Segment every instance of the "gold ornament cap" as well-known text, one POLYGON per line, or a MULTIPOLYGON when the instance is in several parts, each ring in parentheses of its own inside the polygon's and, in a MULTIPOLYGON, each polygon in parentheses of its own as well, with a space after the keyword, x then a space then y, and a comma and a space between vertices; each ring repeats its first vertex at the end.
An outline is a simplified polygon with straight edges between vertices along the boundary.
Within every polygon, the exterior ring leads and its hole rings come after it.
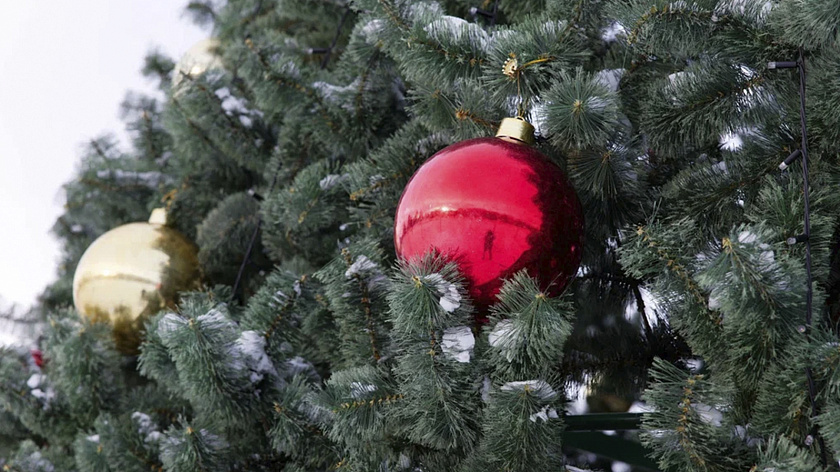
POLYGON ((535 128, 522 117, 518 117, 514 118, 510 117, 503 119, 496 134, 496 137, 530 145, 535 144, 535 139, 534 134, 535 128))
POLYGON ((167 224, 167 214, 165 208, 156 208, 152 210, 148 223, 152 224, 165 225, 167 224))

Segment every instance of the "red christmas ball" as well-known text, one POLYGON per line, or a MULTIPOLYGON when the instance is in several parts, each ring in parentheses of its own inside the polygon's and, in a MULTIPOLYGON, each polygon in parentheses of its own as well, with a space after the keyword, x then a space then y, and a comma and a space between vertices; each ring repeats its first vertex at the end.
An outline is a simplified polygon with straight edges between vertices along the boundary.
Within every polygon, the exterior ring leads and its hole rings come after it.
POLYGON ((406 186, 397 208, 395 220, 395 245, 398 258, 416 259, 433 250, 455 260, 467 281, 469 292, 481 314, 495 301, 503 281, 523 269, 537 279, 546 293, 558 296, 575 274, 581 262, 584 220, 580 202, 562 170, 529 145, 497 138, 478 138, 457 143, 441 150, 420 167, 406 186))
POLYGON ((45 363, 43 356, 42 351, 38 349, 32 349, 31 348, 30 353, 35 364, 38 368, 43 368, 43 367, 45 363))

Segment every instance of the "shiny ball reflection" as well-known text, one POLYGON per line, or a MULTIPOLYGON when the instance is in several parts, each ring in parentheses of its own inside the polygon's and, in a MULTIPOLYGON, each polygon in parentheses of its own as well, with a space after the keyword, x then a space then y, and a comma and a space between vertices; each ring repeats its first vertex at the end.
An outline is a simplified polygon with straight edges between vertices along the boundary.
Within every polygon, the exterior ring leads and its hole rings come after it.
POLYGON ((480 314, 494 303, 504 280, 524 269, 541 283, 541 289, 552 295, 559 294, 577 272, 582 256, 584 218, 580 202, 561 169, 531 146, 498 138, 480 138, 457 143, 440 151, 421 166, 406 186, 396 211, 395 224, 395 244, 397 255, 405 259, 416 259, 433 250, 456 261, 467 282, 469 292, 480 314))
POLYGON ((185 237, 175 230, 161 224, 149 223, 131 223, 116 228, 104 234, 94 241, 81 258, 74 275, 73 288, 74 305, 79 313, 93 322, 107 322, 112 323, 115 341, 119 350, 127 354, 136 353, 144 323, 148 317, 167 307, 173 307, 180 291, 191 289, 197 286, 199 275, 196 247, 185 237))

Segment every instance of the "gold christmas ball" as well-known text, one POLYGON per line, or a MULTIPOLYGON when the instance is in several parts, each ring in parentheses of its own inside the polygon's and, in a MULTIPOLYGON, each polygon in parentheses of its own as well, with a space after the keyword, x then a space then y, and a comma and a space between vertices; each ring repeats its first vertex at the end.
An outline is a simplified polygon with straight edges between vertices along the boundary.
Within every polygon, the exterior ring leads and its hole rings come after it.
POLYGON ((586 396, 586 400, 590 413, 601 413, 605 412, 612 413, 621 413, 629 411, 633 403, 631 399, 625 396, 608 393, 599 393, 601 392, 586 396))
POLYGON ((176 65, 172 81, 172 87, 176 89, 185 77, 196 78, 208 70, 222 68, 222 64, 221 59, 218 54, 218 50, 220 43, 218 39, 214 38, 208 38, 199 41, 190 47, 180 59, 176 65))
POLYGON ((635 396, 632 390, 628 390, 629 386, 623 385, 620 379, 610 376, 599 376, 594 382, 587 387, 586 394, 586 400, 590 413, 620 413, 627 412, 631 407, 634 401, 635 396))
POLYGON ((119 350, 126 354, 136 354, 140 341, 143 324, 148 317, 163 309, 174 307, 179 292, 197 287, 199 276, 197 249, 187 238, 177 231, 165 225, 165 212, 161 209, 155 209, 148 223, 142 222, 126 224, 107 232, 94 241, 82 256, 76 269, 73 282, 73 297, 76 310, 83 316, 94 322, 107 322, 112 324, 115 342, 119 350))

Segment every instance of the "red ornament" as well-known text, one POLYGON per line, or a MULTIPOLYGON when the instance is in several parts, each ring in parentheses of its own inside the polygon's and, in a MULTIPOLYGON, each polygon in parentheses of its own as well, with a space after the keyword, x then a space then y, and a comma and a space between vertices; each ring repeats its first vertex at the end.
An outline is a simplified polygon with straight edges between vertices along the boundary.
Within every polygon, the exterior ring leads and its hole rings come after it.
POLYGON ((581 260, 584 218, 579 200, 561 169, 529 145, 498 138, 479 138, 458 143, 441 150, 420 167, 406 186, 397 208, 395 222, 395 245, 398 258, 416 259, 433 250, 453 258, 467 280, 469 292, 480 314, 493 304, 504 280, 523 269, 538 280, 543 290, 552 295, 560 294, 576 273, 581 260))
POLYGON ((39 369, 43 367, 45 363, 43 357, 42 351, 38 349, 31 349, 30 352, 31 355, 35 364, 39 369))

